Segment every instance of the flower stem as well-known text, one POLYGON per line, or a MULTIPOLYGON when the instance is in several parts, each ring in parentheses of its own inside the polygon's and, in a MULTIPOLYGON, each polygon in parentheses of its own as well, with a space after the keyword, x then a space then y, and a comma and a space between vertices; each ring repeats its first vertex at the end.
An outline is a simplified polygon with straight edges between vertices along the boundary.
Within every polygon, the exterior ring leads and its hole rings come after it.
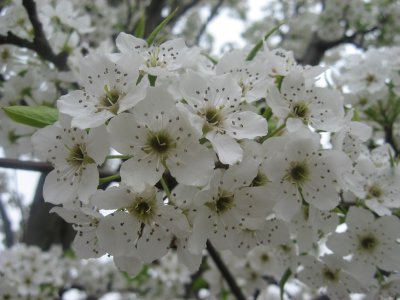
POLYGON ((105 158, 108 159, 128 159, 132 157, 131 155, 109 155, 105 158))
POLYGON ((164 177, 161 177, 160 182, 164 191, 166 194, 169 200, 169 203, 173 205, 174 205, 173 197, 172 196, 169 188, 168 185, 165 180, 164 177))
POLYGON ((277 135, 285 128, 286 124, 285 123, 283 124, 267 134, 267 135, 261 138, 261 142, 263 142, 268 139, 272 137, 277 135))
POLYGON ((100 185, 111 182, 111 181, 115 181, 121 179, 120 174, 115 174, 110 176, 104 177, 99 179, 99 185, 100 185))

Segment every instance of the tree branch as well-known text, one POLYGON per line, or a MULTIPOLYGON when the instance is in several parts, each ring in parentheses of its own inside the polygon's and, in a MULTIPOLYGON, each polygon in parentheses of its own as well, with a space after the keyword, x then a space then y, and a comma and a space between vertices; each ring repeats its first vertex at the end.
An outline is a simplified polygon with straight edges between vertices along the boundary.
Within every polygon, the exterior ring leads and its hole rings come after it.
POLYGON ((1 198, 0 199, 0 215, 2 219, 3 226, 5 237, 5 243, 8 248, 12 247, 14 243, 14 234, 12 230, 11 223, 6 210, 3 204, 3 202, 1 198))
POLYGON ((230 287, 231 291, 237 300, 246 300, 246 297, 244 296, 242 291, 238 285, 235 279, 221 258, 219 254, 209 240, 208 242, 207 240, 207 250, 228 285, 230 287))
POLYGON ((218 12, 224 1, 225 0, 219 0, 216 4, 212 9, 209 16, 200 29, 195 39, 195 45, 198 45, 200 41, 201 38, 210 22, 217 16, 218 12))
POLYGON ((19 37, 9 31, 6 35, 0 35, 0 44, 11 44, 17 46, 26 48, 36 52, 40 57, 54 64, 56 68, 61 71, 65 71, 69 70, 67 62, 68 53, 64 52, 57 54, 54 53, 46 37, 41 23, 38 17, 36 6, 36 3, 32 0, 23 0, 22 3, 24 7, 27 12, 28 16, 33 28, 34 34, 34 38, 32 42, 25 39, 19 37))
MULTIPOLYGON (((53 170, 53 166, 49 163, 45 162, 40 162, 23 160, 6 158, 0 158, 0 168, 6 168, 23 170, 40 172, 43 173, 48 173, 53 170)), ((105 177, 113 175, 114 174, 106 171, 100 170, 100 173, 99 171, 101 177, 105 177)))
POLYGON ((51 164, 50 163, 31 161, 24 161, 16 159, 4 158, 0 158, 0 168, 7 168, 23 170, 32 171, 42 172, 46 173, 50 172, 53 168, 51 164))
POLYGON ((364 31, 357 32, 349 36, 345 35, 337 40, 331 41, 327 41, 321 40, 316 32, 313 35, 310 42, 307 47, 304 56, 298 60, 300 64, 307 65, 318 65, 322 59, 326 51, 335 47, 342 44, 349 43, 354 44, 357 48, 363 46, 357 42, 357 38, 365 36, 365 35, 374 31, 379 28, 375 26, 371 28, 364 31))

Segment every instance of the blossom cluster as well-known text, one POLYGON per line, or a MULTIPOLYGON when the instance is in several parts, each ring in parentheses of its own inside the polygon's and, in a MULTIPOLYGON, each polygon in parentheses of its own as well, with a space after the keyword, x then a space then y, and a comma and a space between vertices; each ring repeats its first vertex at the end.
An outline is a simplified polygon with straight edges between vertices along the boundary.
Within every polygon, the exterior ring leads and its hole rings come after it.
POLYGON ((371 151, 364 143, 373 135, 370 127, 354 119, 354 107, 344 105, 342 94, 335 90, 318 86, 317 82, 324 69, 319 67, 303 67, 297 64, 291 52, 265 48, 250 60, 245 51, 236 50, 223 55, 216 63, 203 56, 198 48, 187 48, 182 39, 169 40, 161 44, 152 44, 128 34, 120 33, 116 39, 117 53, 92 53, 79 62, 79 88, 60 97, 57 102, 60 115, 58 122, 37 131, 31 139, 38 156, 51 162, 54 168, 46 178, 43 191, 45 200, 58 206, 52 209, 78 230, 73 246, 78 256, 85 258, 111 255, 118 268, 132 275, 139 273, 143 265, 161 259, 168 253, 176 252, 180 261, 192 272, 198 270, 208 241, 218 250, 228 250, 238 257, 247 256, 252 272, 261 278, 268 276, 276 282, 286 273, 316 292, 326 293, 333 299, 346 299, 352 293, 396 294, 396 275, 400 268, 399 246, 400 222, 396 215, 400 202, 398 187, 399 172, 392 147, 386 143, 371 151), (120 159, 120 167, 108 177, 100 176, 105 161, 120 159), (331 144, 321 144, 321 136, 332 136, 331 144))
POLYGON ((183 266, 178 264, 176 254, 170 254, 166 256, 155 265, 142 271, 140 276, 133 279, 116 270, 111 260, 79 260, 70 255, 64 255, 61 247, 53 247, 47 251, 42 251, 37 247, 18 244, 9 249, 1 251, 0 262, 0 299, 6 299, 37 300, 54 299, 60 296, 64 299, 71 299, 73 293, 88 297, 94 297, 98 298, 111 293, 118 294, 121 299, 153 299, 157 297, 164 299, 178 295, 183 295, 183 286, 189 275, 188 270, 183 266), (151 293, 147 292, 151 286, 151 293))

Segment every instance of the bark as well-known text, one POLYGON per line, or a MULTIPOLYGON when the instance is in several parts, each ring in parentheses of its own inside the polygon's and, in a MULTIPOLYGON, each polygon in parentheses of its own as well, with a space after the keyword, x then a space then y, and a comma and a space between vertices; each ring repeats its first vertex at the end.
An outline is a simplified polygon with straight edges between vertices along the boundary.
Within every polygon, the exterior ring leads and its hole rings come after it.
POLYGON ((75 235, 75 232, 70 224, 67 223, 61 218, 57 214, 49 213, 50 210, 54 205, 44 202, 42 194, 44 180, 47 174, 42 172, 37 186, 33 202, 31 206, 26 228, 25 228, 22 242, 28 245, 34 245, 39 247, 43 250, 47 250, 54 244, 59 244, 65 249, 70 248, 71 243, 75 235))

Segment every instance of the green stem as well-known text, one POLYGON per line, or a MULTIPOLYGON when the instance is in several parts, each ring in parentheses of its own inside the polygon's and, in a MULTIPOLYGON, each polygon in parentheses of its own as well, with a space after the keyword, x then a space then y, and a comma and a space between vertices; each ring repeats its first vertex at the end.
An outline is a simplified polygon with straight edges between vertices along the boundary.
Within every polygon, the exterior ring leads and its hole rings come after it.
POLYGON ((120 174, 115 174, 110 176, 104 177, 99 179, 99 185, 100 185, 114 181, 121 179, 120 174))
POLYGON ((261 142, 263 142, 268 139, 272 137, 277 135, 285 128, 286 124, 285 123, 283 124, 267 134, 267 135, 261 138, 261 142))
POLYGON ((164 178, 165 177, 161 177, 160 182, 164 191, 166 194, 168 198, 170 203, 173 204, 174 204, 174 202, 169 188, 164 178))
POLYGON ((132 157, 131 155, 109 155, 105 158, 108 159, 128 159, 132 157))

